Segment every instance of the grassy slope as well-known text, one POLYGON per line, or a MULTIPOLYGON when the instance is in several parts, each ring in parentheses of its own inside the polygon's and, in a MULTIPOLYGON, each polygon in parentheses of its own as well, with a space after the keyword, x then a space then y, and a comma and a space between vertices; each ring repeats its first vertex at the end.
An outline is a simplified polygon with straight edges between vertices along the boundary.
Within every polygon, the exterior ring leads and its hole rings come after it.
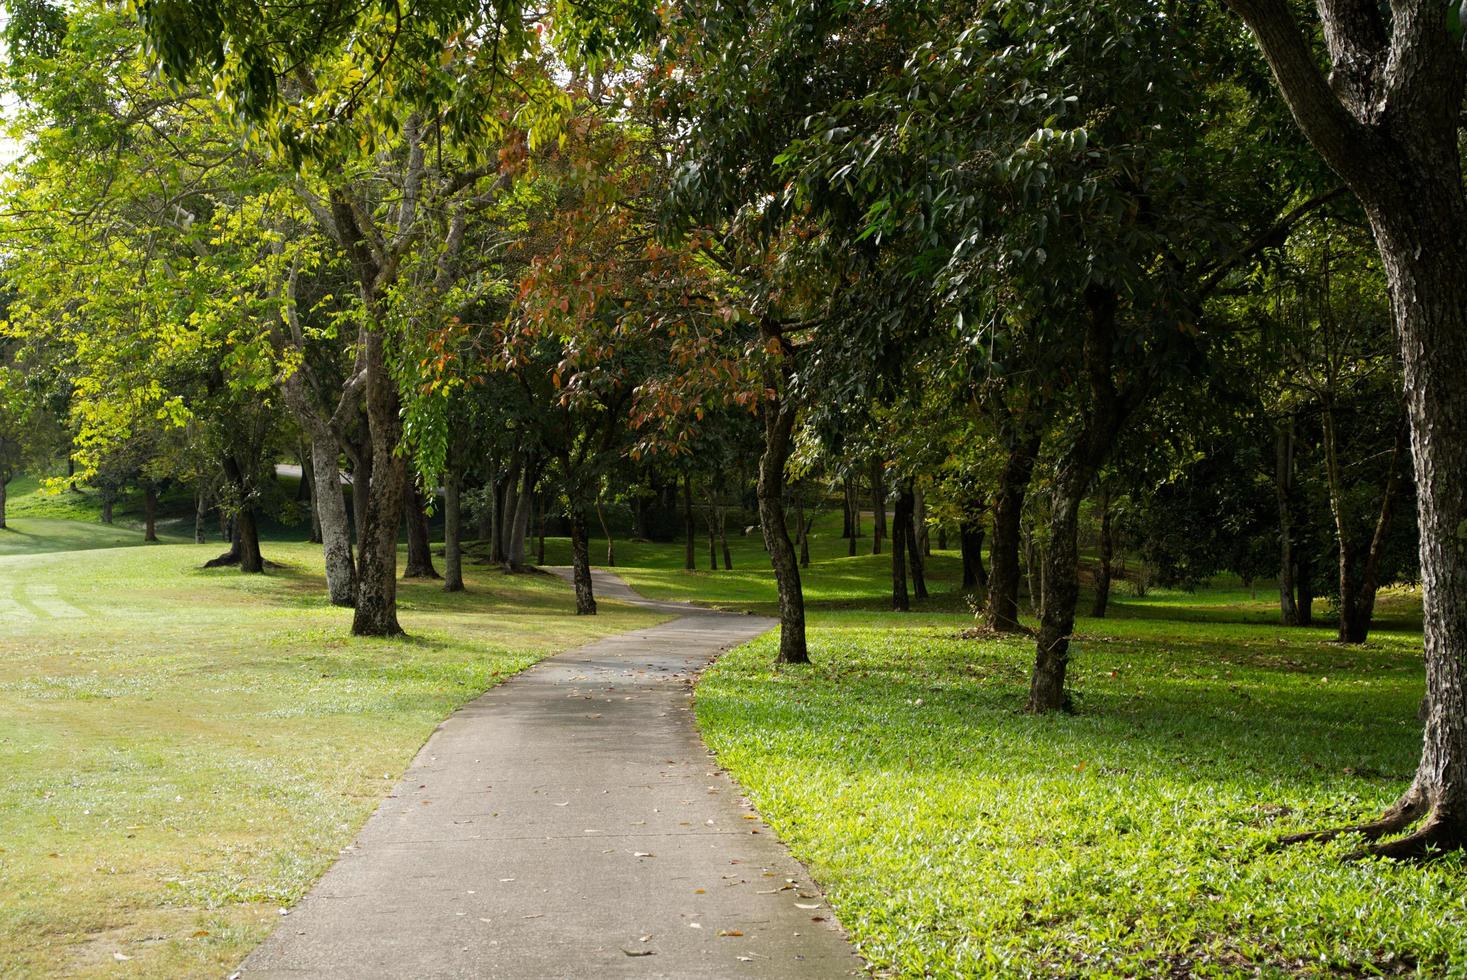
MULTIPOLYGON (((1144 599, 1119 594, 1106 621, 1081 619, 1072 676, 1082 710, 1075 717, 1033 718, 1021 714, 1033 641, 958 639, 970 620, 960 599, 947 594, 907 617, 888 613, 889 559, 847 558, 828 521, 808 573, 813 667, 771 669, 775 640, 769 635, 722 658, 698 687, 698 717, 708 741, 778 831, 823 883, 861 951, 878 969, 904 975, 1210 975, 1467 974, 1467 867, 1459 856, 1426 868, 1340 861, 1350 842, 1269 852, 1268 843, 1284 832, 1333 825, 1371 815, 1406 786, 1419 751, 1419 603, 1408 593, 1383 599, 1380 627, 1366 648, 1330 644, 1330 629, 1279 629, 1269 593, 1217 586, 1194 595, 1156 591, 1144 599)), ((622 574, 649 594, 769 610, 774 591, 757 545, 744 541, 736 573, 683 573, 680 546, 619 546, 622 574)), ((954 555, 934 560, 937 580, 949 588, 958 571, 954 555)))
MULTIPOLYGON (((653 623, 649 613, 606 605, 594 620, 576 618, 564 585, 540 576, 508 577, 471 568, 468 595, 448 596, 429 583, 402 586, 402 620, 414 638, 404 641, 349 640, 349 612, 324 605, 319 548, 271 542, 266 553, 288 567, 261 578, 196 567, 220 549, 214 542, 0 557, 0 856, 0 975, 223 975, 278 919, 277 908, 294 900, 328 866, 439 721, 461 703, 542 656, 604 634, 653 623)), ((66 529, 72 544, 94 533, 99 544, 115 543, 116 531, 92 526, 66 529)))

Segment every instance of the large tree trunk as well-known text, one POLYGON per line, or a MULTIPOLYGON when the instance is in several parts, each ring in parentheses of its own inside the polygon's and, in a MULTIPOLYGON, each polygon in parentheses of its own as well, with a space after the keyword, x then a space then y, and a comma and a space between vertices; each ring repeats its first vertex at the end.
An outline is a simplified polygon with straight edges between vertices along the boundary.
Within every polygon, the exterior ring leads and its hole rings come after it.
POLYGON ((410 477, 408 486, 403 494, 404 519, 407 525, 408 539, 408 549, 407 560, 403 575, 404 579, 441 579, 432 562, 431 542, 427 521, 425 503, 422 493, 415 480, 410 477))
MULTIPOLYGON (((1018 599, 1021 576, 1020 561, 1022 511, 1027 490, 1040 447, 1041 434, 1037 426, 1029 426, 1027 431, 1008 433, 1008 446, 993 502, 993 526, 990 552, 991 566, 984 620, 989 629, 1001 632, 1018 632, 1021 628, 1018 618, 1018 599)), ((1024 425, 1023 419, 1009 425, 1024 425)))
POLYGON ((144 541, 154 543, 158 541, 156 529, 157 501, 157 495, 155 487, 150 482, 144 485, 144 541))
POLYGON ((352 548, 350 531, 340 475, 339 448, 336 440, 329 432, 312 439, 310 454, 313 472, 313 510, 319 520, 328 589, 331 604, 348 608, 354 604, 356 591, 356 571, 352 548))
POLYGON ((102 498, 101 519, 102 523, 110 526, 114 520, 113 512, 117 492, 110 487, 104 487, 101 494, 102 498))
POLYGON ((1102 494, 1100 503, 1101 519, 1099 539, 1099 560, 1095 582, 1095 593, 1091 611, 1091 615, 1096 618, 1104 618, 1107 612, 1111 585, 1114 542, 1109 489, 1102 494))
POLYGON ((1404 0, 1391 4, 1388 24, 1371 4, 1320 3, 1318 10, 1334 74, 1327 79, 1289 6, 1279 0, 1228 0, 1254 33, 1303 132, 1360 199, 1374 232, 1385 272, 1401 349, 1416 484, 1423 600, 1427 703, 1422 757, 1411 787, 1381 819, 1360 829, 1372 839, 1423 822, 1413 835, 1375 847, 1375 853, 1401 857, 1424 857, 1432 847, 1459 848, 1467 841, 1467 533, 1467 497, 1460 484, 1467 467, 1467 271, 1467 200, 1463 191, 1459 129, 1466 69, 1458 38, 1449 30, 1443 5, 1433 0, 1404 0))
POLYGON ((578 615, 595 615, 597 611, 589 558, 588 530, 584 507, 572 501, 570 513, 573 577, 578 615))
POLYGON ((781 663, 809 663, 805 631, 805 614, 801 581, 794 545, 789 536, 784 504, 785 470, 791 449, 792 436, 797 416, 797 407, 784 399, 773 399, 763 404, 765 447, 760 459, 757 493, 761 526, 765 547, 769 553, 778 589, 781 630, 777 661, 781 663))
POLYGON ((461 475, 450 468, 445 472, 444 487, 444 592, 457 592, 465 590, 462 571, 461 527, 461 475))
POLYGON ((366 370, 365 400, 370 432, 370 477, 368 485, 354 484, 354 493, 366 495, 359 532, 358 585, 352 633, 361 636, 395 636, 403 633, 396 614, 396 577, 398 529, 402 518, 406 473, 405 459, 397 453, 400 430, 397 395, 386 363, 381 329, 364 330, 366 370))
POLYGON ((883 468, 879 458, 873 458, 871 465, 871 489, 873 505, 873 534, 872 555, 881 554, 883 540, 887 535, 886 506, 886 488, 883 468))
POLYGON ((264 563, 259 538, 257 516, 253 505, 244 505, 236 516, 235 531, 238 537, 239 567, 242 572, 257 574, 264 572, 264 563))

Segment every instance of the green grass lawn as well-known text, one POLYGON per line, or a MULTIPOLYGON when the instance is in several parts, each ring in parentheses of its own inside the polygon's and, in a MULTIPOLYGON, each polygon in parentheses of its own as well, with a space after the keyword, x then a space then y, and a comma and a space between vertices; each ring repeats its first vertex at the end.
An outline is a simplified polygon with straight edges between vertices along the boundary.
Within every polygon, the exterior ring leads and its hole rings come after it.
MULTIPOLYGON (((1352 842, 1270 851, 1278 835, 1369 817, 1408 782, 1419 750, 1419 599, 1405 590, 1383 596, 1379 629, 1363 649, 1331 644, 1331 630, 1278 628, 1271 593, 1223 582, 1195 594, 1156 590, 1140 598, 1119 587, 1107 620, 1081 619, 1072 670, 1078 714, 1038 719, 1021 714, 1033 642, 959 638, 972 619, 956 590, 957 555, 940 553, 928 565, 935 596, 909 615, 889 613, 889 556, 848 558, 829 515, 819 525, 806 581, 813 665, 773 670, 773 635, 726 654, 697 686, 697 717, 709 744, 820 882, 860 950, 878 973, 909 976, 1467 975, 1467 864, 1457 855, 1427 867, 1341 861, 1352 842)), ((596 620, 576 619, 561 582, 470 569, 470 596, 447 596, 430 584, 404 586, 402 619, 415 638, 403 642, 347 640, 347 613, 324 605, 318 548, 267 542, 267 554, 287 567, 263 578, 196 568, 220 546, 183 544, 28 554, 46 531, 65 547, 129 543, 116 528, 42 527, 30 516, 32 543, 0 552, 0 767, 0 974, 218 975, 237 962, 334 858, 437 722, 461 702, 544 654, 655 619, 608 603, 596 620)), ((618 542, 618 571, 647 595, 772 612, 775 588, 757 538, 736 538, 734 572, 683 571, 681 546, 618 542)), ((568 562, 566 542, 549 541, 549 562, 568 562)))
POLYGON ((644 626, 665 617, 607 603, 597 618, 576 618, 567 586, 546 576, 507 576, 470 566, 468 594, 447 596, 433 584, 404 583, 401 618, 413 637, 398 642, 348 639, 349 612, 325 605, 319 547, 267 542, 267 556, 286 567, 263 577, 197 567, 220 550, 219 543, 117 547, 131 531, 34 518, 16 520, 19 530, 0 534, 0 651, 0 942, 0 976, 65 975, 224 976, 335 858, 437 724, 458 705, 541 657, 608 633, 644 626), (30 554, 47 535, 64 547, 96 549, 30 554))
MULTIPOLYGON (((960 639, 971 618, 951 591, 909 615, 889 613, 889 558, 849 557, 827 520, 806 573, 813 666, 773 669, 773 635, 731 652, 705 674, 697 690, 697 716, 708 742, 778 832, 825 886, 842 921, 875 971, 906 976, 1126 976, 1467 975, 1467 865, 1459 855, 1427 867, 1341 861, 1353 842, 1272 851, 1268 844, 1285 833, 1356 821, 1389 804, 1410 780, 1421 745, 1416 710, 1422 691, 1418 597, 1405 590, 1383 596, 1376 634, 1363 649, 1337 646, 1322 603, 1319 629, 1281 629, 1270 586, 1252 592, 1225 581, 1194 594, 1155 589, 1140 599, 1118 584, 1109 619, 1079 621, 1072 677, 1079 707, 1076 716, 1036 718, 1021 714, 1034 647, 1030 639, 960 639)), ((758 543, 744 539, 732 573, 683 572, 680 545, 618 545, 619 571, 647 594, 771 612, 774 590, 758 543)), ((932 561, 937 587, 951 590, 959 573, 955 554, 932 561)))

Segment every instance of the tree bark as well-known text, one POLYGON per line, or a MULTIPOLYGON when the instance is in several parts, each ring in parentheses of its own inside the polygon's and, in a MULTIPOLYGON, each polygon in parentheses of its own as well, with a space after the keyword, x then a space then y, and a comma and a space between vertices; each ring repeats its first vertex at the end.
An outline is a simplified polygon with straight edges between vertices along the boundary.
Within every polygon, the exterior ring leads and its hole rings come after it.
POLYGON ((727 535, 727 513, 725 508, 720 508, 718 516, 718 533, 722 554, 724 571, 732 570, 733 566, 727 535))
POLYGON ((1039 631, 1027 710, 1035 714, 1069 709, 1071 703, 1066 687, 1068 654, 1078 598, 1078 510, 1084 494, 1108 456, 1124 421, 1139 403, 1139 388, 1122 392, 1115 386, 1113 370, 1118 298, 1110 289, 1092 285, 1085 293, 1087 319, 1082 361, 1088 399, 1080 408, 1080 430, 1058 465, 1051 499, 1050 532, 1044 560, 1039 631))
POLYGON ((765 547, 769 554, 778 589, 781 630, 777 661, 781 663, 809 663, 805 629, 805 612, 800 574, 794 547, 789 536, 784 505, 785 471, 798 409, 786 398, 775 398, 762 405, 766 442, 760 459, 757 493, 761 526, 765 547))
POLYGON ((606 554, 606 565, 615 568, 616 562, 613 537, 606 521, 601 503, 598 500, 594 507, 601 528, 605 537, 607 549, 606 554))
POLYGON ((154 543, 158 541, 156 529, 157 495, 154 485, 149 482, 144 485, 144 541, 154 543))
POLYGON ((241 507, 235 521, 235 531, 238 543, 238 558, 240 570, 245 573, 260 574, 265 570, 258 533, 258 525, 255 511, 253 505, 246 505, 241 507))
POLYGON ((462 572, 461 526, 461 475, 450 468, 445 472, 444 489, 444 592, 459 592, 465 589, 462 572))
POLYGON ((401 432, 395 384, 387 368, 382 331, 377 328, 364 330, 366 370, 365 398, 370 439, 370 476, 368 486, 354 485, 354 494, 366 493, 359 534, 358 585, 352 633, 361 636, 395 636, 403 633, 396 614, 396 574, 398 530, 402 517, 406 475, 405 459, 396 452, 401 432))
POLYGON ((319 522, 329 597, 333 605, 347 607, 354 605, 356 588, 356 571, 339 467, 339 447, 335 438, 327 431, 312 439, 310 450, 313 472, 313 510, 319 522))
POLYGON ((403 494, 403 514, 408 534, 408 551, 406 564, 403 575, 403 579, 441 579, 433 564, 430 538, 423 495, 415 479, 409 478, 409 483, 403 494))
POLYGON ((696 570, 696 526, 693 513, 691 475, 684 473, 682 484, 683 515, 685 544, 685 558, 684 569, 690 571, 696 570))
POLYGON ((537 560, 538 565, 543 566, 546 562, 546 550, 545 546, 546 532, 546 502, 545 495, 543 491, 537 494, 536 507, 537 560))
POLYGON ((1279 519, 1279 546, 1280 570, 1279 574, 1280 620, 1284 626, 1298 626, 1298 613, 1295 598, 1292 503, 1294 462, 1294 420, 1291 414, 1286 428, 1280 427, 1276 433, 1274 485, 1279 519))
POLYGON ((892 606, 894 611, 910 611, 910 602, 907 580, 907 537, 910 531, 909 498, 903 489, 899 489, 894 504, 890 543, 891 548, 892 606))
POLYGON ((1093 618, 1104 618, 1107 612, 1111 585, 1112 571, 1111 567, 1114 549, 1110 493, 1108 488, 1103 493, 1100 501, 1101 519, 1099 539, 1099 560, 1095 582, 1095 593, 1091 614, 1093 618))
POLYGON ((871 489, 873 504, 873 532, 872 555, 881 555, 882 541, 887 535, 886 511, 885 506, 886 490, 883 467, 879 458, 873 458, 871 465, 871 489))
POLYGON ((7 474, 0 474, 0 530, 8 529, 7 519, 6 515, 8 484, 12 478, 7 474))
POLYGON ((913 518, 914 522, 916 539, 921 555, 925 558, 931 556, 931 542, 930 529, 927 523, 927 514, 924 493, 920 490, 914 490, 913 518))
POLYGON ((114 520, 113 512, 116 495, 115 491, 109 487, 104 487, 102 491, 102 499, 101 522, 107 525, 111 525, 114 520))
POLYGON ((570 515, 573 575, 578 615, 595 615, 597 611, 589 558, 588 530, 584 507, 573 502, 570 509, 570 515))
POLYGON ((1041 434, 1037 426, 1030 426, 1025 430, 1014 431, 1025 423, 1023 419, 1005 424, 1007 449, 993 502, 993 526, 990 552, 991 568, 984 619, 988 628, 1000 632, 1019 632, 1021 628, 1018 618, 1018 598, 1021 575, 1020 565, 1021 521, 1024 501, 1040 447, 1041 434))
POLYGON ((989 585, 988 573, 983 564, 982 552, 985 530, 981 516, 967 518, 960 525, 959 529, 962 566, 962 589, 966 592, 982 590, 986 593, 989 585))
POLYGON ((533 457, 523 463, 521 476, 522 484, 516 496, 506 555, 506 562, 511 571, 522 572, 527 568, 526 557, 526 543, 535 485, 538 481, 539 465, 533 457))
POLYGON ((1409 440, 1409 429, 1403 418, 1390 456, 1388 472, 1371 538, 1363 549, 1358 546, 1344 506, 1344 489, 1338 458, 1338 442, 1334 415, 1331 404, 1324 407, 1326 462, 1332 514, 1335 523, 1338 549, 1339 594, 1338 613, 1338 638, 1341 643, 1361 644, 1367 641, 1379 584, 1379 568, 1392 518, 1401 457, 1409 440))
POLYGON ((903 535, 908 551, 908 563, 913 589, 913 597, 918 600, 927 599, 928 595, 925 583, 925 560, 921 545, 922 535, 918 521, 918 513, 921 502, 920 495, 912 490, 910 481, 904 485, 902 492, 906 498, 906 508, 907 524, 903 535))
POLYGON ((1460 482, 1467 469, 1467 339, 1467 200, 1463 189, 1458 130, 1466 76, 1459 40, 1448 30, 1442 5, 1431 0, 1393 2, 1389 27, 1371 4, 1321 3, 1318 9, 1334 78, 1327 78, 1285 0, 1228 0, 1254 34, 1302 131, 1359 198, 1372 228, 1383 263, 1401 349, 1417 491, 1428 708, 1420 763, 1411 787, 1380 820, 1361 828, 1369 838, 1404 829, 1420 819, 1422 826, 1402 840, 1374 846, 1374 853, 1397 857, 1423 857, 1432 847, 1459 848, 1467 841, 1467 531, 1467 499, 1460 482))
POLYGON ((204 521, 208 511, 207 497, 201 485, 195 490, 196 502, 194 537, 195 543, 200 544, 205 543, 204 521))

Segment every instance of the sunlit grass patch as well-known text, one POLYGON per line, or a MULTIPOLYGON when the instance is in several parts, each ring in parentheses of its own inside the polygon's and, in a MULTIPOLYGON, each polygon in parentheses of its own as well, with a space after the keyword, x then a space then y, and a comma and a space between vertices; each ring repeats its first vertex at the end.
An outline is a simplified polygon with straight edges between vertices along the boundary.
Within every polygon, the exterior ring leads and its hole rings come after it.
POLYGON ((811 621, 812 667, 775 669, 769 636, 724 656, 698 687, 698 717, 708 741, 776 829, 827 887, 842 921, 876 968, 904 975, 1225 975, 1454 974, 1467 970, 1467 865, 1457 856, 1426 868, 1340 861, 1350 842, 1273 851, 1266 846, 1281 834, 1359 819, 1390 803, 1410 779, 1419 752, 1420 634, 1386 631, 1361 650, 1332 644, 1327 630, 1288 630, 1230 617, 1179 622, 1130 617, 1124 603, 1114 619, 1081 622, 1073 676, 1080 711, 1074 716, 1035 718, 1021 713, 1033 641, 956 639, 966 616, 816 612, 811 621))
MULTIPOLYGON (((219 976, 227 973, 336 857, 439 721, 460 704, 549 653, 664 618, 607 602, 596 618, 576 617, 567 586, 555 579, 469 569, 469 594, 446 595, 433 583, 400 584, 406 640, 355 640, 347 635, 351 614, 326 603, 318 547, 267 541, 267 555, 285 566, 263 577, 198 567, 220 546, 170 545, 0 556, 0 808, 0 974, 219 976)), ((77 541, 113 533, 95 524, 64 529, 77 541)))

